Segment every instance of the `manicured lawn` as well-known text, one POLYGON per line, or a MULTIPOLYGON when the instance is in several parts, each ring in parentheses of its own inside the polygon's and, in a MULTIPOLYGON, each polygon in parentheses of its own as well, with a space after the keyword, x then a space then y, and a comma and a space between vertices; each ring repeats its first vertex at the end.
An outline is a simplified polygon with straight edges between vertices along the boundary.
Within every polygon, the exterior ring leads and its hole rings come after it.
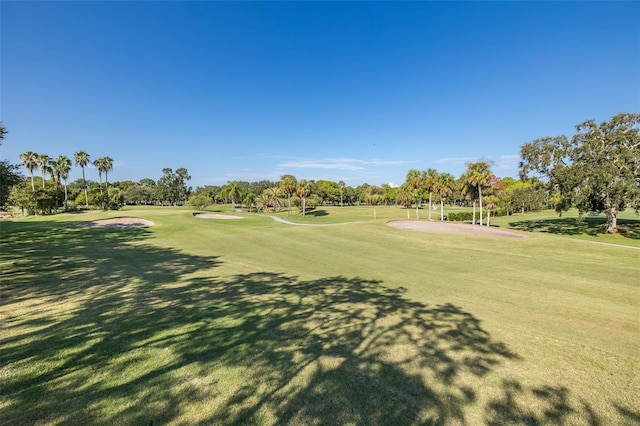
POLYGON ((103 213, 29 218, 0 222, 0 423, 5 424, 260 424, 640 424, 640 320, 640 250, 586 242, 580 238, 638 246, 637 223, 629 216, 629 234, 611 237, 592 236, 573 222, 544 222, 558 219, 545 213, 494 219, 494 224, 530 232, 526 239, 420 233, 386 226, 389 219, 406 219, 405 209, 378 206, 374 222, 372 208, 318 208, 308 217, 277 215, 295 222, 328 226, 291 226, 261 215, 244 214, 241 220, 196 219, 187 209, 150 207, 103 213), (96 229, 76 227, 76 222, 115 216, 136 216, 156 222, 152 228, 96 229))

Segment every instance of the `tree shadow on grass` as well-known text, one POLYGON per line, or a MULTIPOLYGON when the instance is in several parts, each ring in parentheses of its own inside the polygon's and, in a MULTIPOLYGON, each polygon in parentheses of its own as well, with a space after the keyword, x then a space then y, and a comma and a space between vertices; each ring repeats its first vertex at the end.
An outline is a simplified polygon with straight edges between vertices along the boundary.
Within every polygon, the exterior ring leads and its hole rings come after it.
POLYGON ((329 215, 329 214, 326 210, 322 209, 319 210, 315 209, 310 209, 312 210, 307 210, 306 215, 308 216, 321 217, 329 215))
MULTIPOLYGON (((190 255, 178 250, 150 245, 151 231, 144 229, 82 229, 51 223, 25 229, 17 226, 2 237, 2 300, 3 332, 0 338, 0 416, 5 424, 169 424, 467 424, 465 409, 475 405, 484 388, 477 384, 502 363, 520 358, 482 328, 480 320, 454 304, 428 305, 408 299, 403 288, 387 288, 381 281, 341 276, 305 280, 284 273, 266 272, 218 276, 219 257, 190 255)), ((504 384, 505 398, 493 401, 486 409, 487 421, 535 424, 565 418, 577 410, 568 403, 568 389, 525 389, 515 381, 504 384), (523 409, 521 398, 533 396, 554 409, 550 415, 523 409)))
MULTIPOLYGON (((606 226, 606 219, 602 217, 587 217, 582 219, 572 218, 563 218, 532 220, 526 220, 511 222, 509 224, 513 229, 530 232, 540 232, 564 235, 582 235, 597 236, 603 234, 606 226)), ((627 219, 618 219, 618 231, 621 236, 632 239, 640 239, 640 221, 627 219)))

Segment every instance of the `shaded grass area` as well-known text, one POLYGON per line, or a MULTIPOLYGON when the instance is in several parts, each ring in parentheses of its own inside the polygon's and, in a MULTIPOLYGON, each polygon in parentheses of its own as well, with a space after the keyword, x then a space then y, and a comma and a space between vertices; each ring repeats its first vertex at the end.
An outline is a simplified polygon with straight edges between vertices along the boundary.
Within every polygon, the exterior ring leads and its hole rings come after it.
MULTIPOLYGON (((0 336, 0 416, 5 424, 192 424, 488 424, 606 424, 588 400, 580 401, 570 387, 555 384, 526 382, 506 371, 528 355, 492 335, 479 318, 459 303, 410 297, 410 289, 389 285, 393 278, 375 270, 369 276, 348 274, 330 268, 320 277, 302 276, 280 268, 300 253, 267 264, 270 255, 248 245, 248 239, 271 241, 274 252, 282 225, 269 222, 217 223, 196 232, 206 236, 196 242, 178 238, 197 233, 187 225, 194 222, 188 216, 171 218, 172 227, 163 228, 162 217, 157 216, 158 229, 80 229, 67 222, 47 221, 4 223, 0 245, 2 332, 0 336), (242 267, 228 264, 260 257, 263 270, 241 272, 242 267), (232 249, 223 233, 231 235, 237 246, 232 249), (165 241, 180 241, 174 247, 165 241)), ((288 233, 299 232, 317 242, 306 248, 315 261, 322 261, 315 248, 326 230, 290 227, 288 233)), ((618 420, 630 422, 639 415, 635 408, 621 404, 617 406, 618 420)), ((373 244, 400 244, 377 235, 369 238, 373 244)))

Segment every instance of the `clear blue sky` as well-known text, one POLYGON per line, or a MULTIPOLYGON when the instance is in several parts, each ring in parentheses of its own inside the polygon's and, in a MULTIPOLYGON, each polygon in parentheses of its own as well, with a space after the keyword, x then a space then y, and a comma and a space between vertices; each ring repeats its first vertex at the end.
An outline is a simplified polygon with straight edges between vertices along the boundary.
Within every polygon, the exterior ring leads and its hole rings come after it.
MULTIPOLYGON (((0 2, 1 23, 1 117, 9 132, 0 151, 1 158, 17 163, 23 151, 72 156, 76 150, 86 150, 93 159, 110 155, 116 164, 109 180, 158 179, 164 167, 186 167, 192 176, 191 186, 218 185, 231 180, 275 180, 287 172, 306 179, 344 180, 348 185, 402 183, 408 170, 434 168, 460 176, 467 160, 492 159, 496 176, 516 176, 519 146, 538 137, 573 133, 575 125, 587 119, 606 120, 618 112, 640 112, 640 2, 231 2, 0 2)), ((79 168, 72 169, 71 181, 82 176, 79 168)), ((87 177, 97 181, 97 171, 87 170, 87 177)))

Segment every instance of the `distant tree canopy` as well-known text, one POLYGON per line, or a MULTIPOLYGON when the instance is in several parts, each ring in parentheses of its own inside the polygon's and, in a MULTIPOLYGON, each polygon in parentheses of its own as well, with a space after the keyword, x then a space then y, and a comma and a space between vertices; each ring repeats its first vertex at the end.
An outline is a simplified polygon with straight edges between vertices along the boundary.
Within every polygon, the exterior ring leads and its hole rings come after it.
POLYGON ((640 139, 638 125, 640 121, 640 114, 622 113, 612 117, 612 119, 598 124, 593 120, 588 120, 576 126, 577 133, 570 140, 564 135, 537 139, 522 146, 521 153, 520 174, 523 179, 532 174, 547 178, 550 191, 557 191, 559 197, 555 204, 556 211, 560 212, 574 205, 582 212, 592 211, 605 212, 607 217, 606 233, 617 233, 617 213, 627 208, 640 209, 640 139))
POLYGON ((186 202, 191 189, 187 187, 186 182, 191 179, 186 168, 178 168, 175 172, 170 168, 165 168, 162 170, 163 176, 158 179, 156 183, 155 196, 157 200, 171 204, 175 204, 179 201, 186 202))
POLYGON ((3 159, 0 163, 0 209, 4 209, 7 205, 10 191, 12 187, 19 184, 24 181, 24 177, 20 173, 20 165, 14 165, 3 159))

